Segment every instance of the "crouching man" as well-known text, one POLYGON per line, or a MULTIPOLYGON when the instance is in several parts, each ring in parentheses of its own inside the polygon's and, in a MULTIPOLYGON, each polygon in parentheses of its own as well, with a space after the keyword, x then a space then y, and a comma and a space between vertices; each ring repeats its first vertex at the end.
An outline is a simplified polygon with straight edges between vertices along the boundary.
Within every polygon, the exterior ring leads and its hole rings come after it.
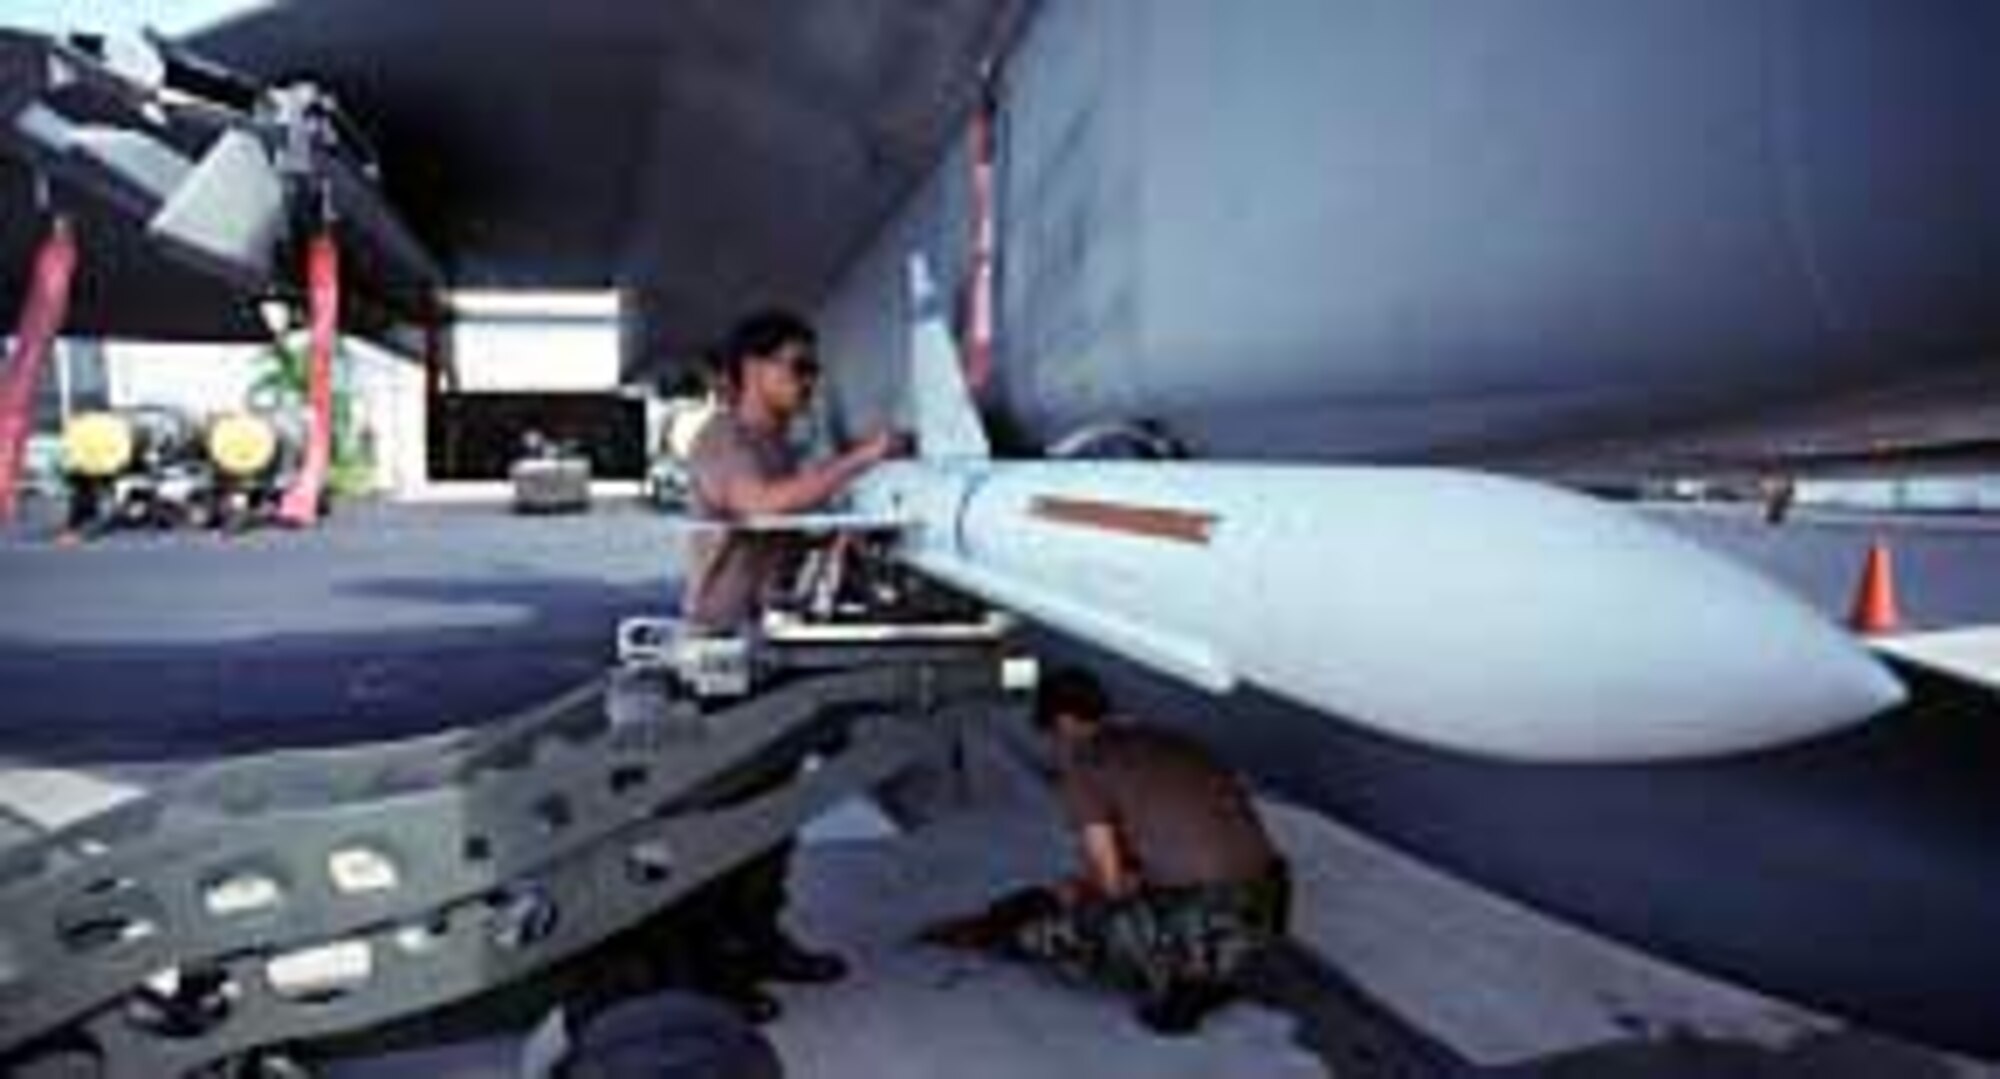
POLYGON ((1068 974, 1136 993, 1138 1019, 1163 1035, 1193 1032, 1206 1014, 1237 995, 1247 961, 1286 933, 1290 902, 1290 879, 1240 780, 1193 742, 1173 734, 1107 717, 1110 703, 1096 678, 1082 669, 1065 669, 1044 677, 1035 700, 1035 725, 1054 740, 1060 795, 1081 847, 1082 871, 1073 881, 1004 899, 983 919, 932 935, 948 943, 973 943, 964 934, 999 933, 985 941, 1068 974))

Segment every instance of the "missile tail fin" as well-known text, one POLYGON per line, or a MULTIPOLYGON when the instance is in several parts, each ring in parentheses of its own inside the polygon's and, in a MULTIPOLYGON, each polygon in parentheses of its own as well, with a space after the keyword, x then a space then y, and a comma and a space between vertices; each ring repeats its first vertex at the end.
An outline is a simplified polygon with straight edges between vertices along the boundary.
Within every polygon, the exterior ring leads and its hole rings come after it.
POLYGON ((947 307, 923 254, 914 254, 908 264, 912 316, 910 348, 911 366, 909 385, 911 414, 919 457, 929 460, 983 460, 991 454, 980 416, 966 384, 960 355, 949 324, 947 307))

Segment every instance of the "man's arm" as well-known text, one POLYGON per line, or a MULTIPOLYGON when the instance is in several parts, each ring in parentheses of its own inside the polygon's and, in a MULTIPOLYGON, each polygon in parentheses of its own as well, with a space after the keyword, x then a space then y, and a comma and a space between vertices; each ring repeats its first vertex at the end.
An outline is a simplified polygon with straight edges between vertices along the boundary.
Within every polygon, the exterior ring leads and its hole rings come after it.
POLYGON ((1061 901, 1071 905, 1093 898, 1119 898, 1137 890, 1138 878, 1115 823, 1117 814, 1094 764, 1071 756, 1059 768, 1058 794, 1077 838, 1083 869, 1078 875, 1055 886, 1061 901))
POLYGON ((1084 825, 1080 832, 1084 868, 1083 883, 1100 897, 1122 898, 1135 891, 1138 883, 1127 858, 1115 827, 1108 822, 1092 822, 1084 825))
POLYGON ((804 467, 791 476, 774 480, 763 479, 746 471, 727 478, 714 493, 718 506, 734 518, 790 514, 811 510, 822 506, 869 468, 890 455, 898 443, 893 433, 882 431, 872 435, 839 455, 804 467))

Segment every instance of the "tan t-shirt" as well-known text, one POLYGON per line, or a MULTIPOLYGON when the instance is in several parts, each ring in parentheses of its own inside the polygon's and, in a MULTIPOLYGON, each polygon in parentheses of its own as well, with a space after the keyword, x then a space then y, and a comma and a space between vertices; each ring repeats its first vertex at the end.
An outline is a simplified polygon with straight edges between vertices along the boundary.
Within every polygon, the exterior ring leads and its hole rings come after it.
POLYGON ((1263 877, 1275 868, 1278 857, 1240 780, 1192 741, 1169 732, 1138 726, 1107 725, 1078 750, 1063 768, 1060 785, 1063 802, 1075 827, 1104 823, 1112 824, 1144 884, 1170 887, 1247 881, 1263 877))
MULTIPOLYGON (((738 631, 754 622, 760 613, 764 591, 780 577, 797 548, 786 536, 701 529, 690 538, 687 581, 683 596, 683 617, 700 628, 721 632, 738 631)), ((721 505, 720 492, 737 478, 750 477, 769 482, 789 478, 799 467, 798 457, 782 434, 759 432, 743 425, 732 413, 723 410, 712 417, 696 438, 689 455, 692 515, 699 521, 726 521, 731 518, 721 505)))

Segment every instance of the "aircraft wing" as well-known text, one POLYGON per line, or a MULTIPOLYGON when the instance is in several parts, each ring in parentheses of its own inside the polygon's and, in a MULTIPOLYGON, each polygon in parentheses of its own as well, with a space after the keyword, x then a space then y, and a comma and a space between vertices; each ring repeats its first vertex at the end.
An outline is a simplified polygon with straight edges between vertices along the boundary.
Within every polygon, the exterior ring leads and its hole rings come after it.
POLYGON ((1953 679, 1994 690, 2000 690, 2000 626, 1982 625, 1896 635, 1876 639, 1873 644, 1880 651, 1953 679))

